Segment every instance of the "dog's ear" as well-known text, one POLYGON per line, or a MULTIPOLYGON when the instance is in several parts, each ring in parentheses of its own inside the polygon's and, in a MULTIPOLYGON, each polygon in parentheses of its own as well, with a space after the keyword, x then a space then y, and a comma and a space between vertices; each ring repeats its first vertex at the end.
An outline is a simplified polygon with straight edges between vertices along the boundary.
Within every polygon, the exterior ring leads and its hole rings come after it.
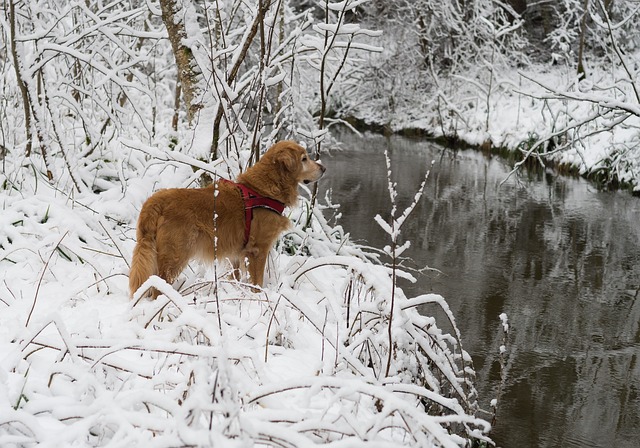
POLYGON ((297 152, 287 148, 282 150, 277 159, 281 165, 286 171, 293 172, 297 170, 299 162, 297 152))

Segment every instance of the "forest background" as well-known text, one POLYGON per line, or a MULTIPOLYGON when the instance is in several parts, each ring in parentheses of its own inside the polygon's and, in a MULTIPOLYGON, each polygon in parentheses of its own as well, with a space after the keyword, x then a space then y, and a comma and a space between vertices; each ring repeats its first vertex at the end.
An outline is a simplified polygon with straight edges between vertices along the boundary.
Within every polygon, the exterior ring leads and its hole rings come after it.
POLYGON ((516 155, 515 170, 526 163, 556 166, 594 178, 602 184, 638 190, 640 125, 638 0, 494 1, 377 0, 311 1, 300 0, 8 1, 2 2, 0 129, 0 287, 2 336, 0 437, 8 444, 200 445, 254 441, 274 446, 379 442, 443 446, 490 443, 489 420, 498 401, 479 402, 473 386, 473 369, 445 300, 432 293, 408 299, 395 284, 396 276, 413 277, 398 264, 404 246, 399 232, 412 207, 397 214, 394 185, 389 181, 391 217, 376 219, 389 235, 390 245, 377 254, 351 244, 339 224, 328 224, 322 210, 336 207, 310 189, 299 207, 289 212, 295 226, 272 254, 270 282, 260 295, 224 278, 224 269, 191 267, 175 290, 153 278, 166 295, 156 302, 128 301, 125 281, 137 214, 144 199, 157 188, 198 186, 217 176, 235 177, 277 139, 290 138, 305 142, 316 158, 338 145, 329 132, 334 125, 394 132, 417 130, 430 136, 516 155), (418 315, 416 306, 434 302, 446 312, 453 334, 443 333, 431 317, 418 315))

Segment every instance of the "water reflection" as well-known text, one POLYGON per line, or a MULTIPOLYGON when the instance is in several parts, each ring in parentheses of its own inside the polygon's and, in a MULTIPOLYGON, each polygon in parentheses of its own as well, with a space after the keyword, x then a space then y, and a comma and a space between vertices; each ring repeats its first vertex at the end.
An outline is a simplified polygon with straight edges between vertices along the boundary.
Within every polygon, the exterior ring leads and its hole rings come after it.
POLYGON ((363 139, 347 134, 340 136, 344 149, 322 158, 328 169, 323 186, 332 190, 333 201, 342 204, 340 222, 353 238, 380 248, 389 242, 372 218, 377 214, 388 216, 389 204, 383 150, 388 147, 393 165, 393 180, 398 183, 400 211, 411 201, 426 172, 434 161, 424 198, 404 227, 403 236, 413 242, 408 254, 420 268, 427 265, 441 271, 422 276, 417 285, 403 285, 409 296, 433 290, 447 299, 461 329, 466 350, 474 357, 482 406, 487 407, 499 384, 498 348, 501 343, 498 314, 507 312, 512 328, 506 383, 493 436, 501 447, 635 447, 640 436, 640 298, 640 200, 623 193, 600 193, 583 181, 557 177, 551 173, 509 180, 500 186, 510 168, 501 160, 489 159, 474 151, 452 153, 430 143, 395 137, 368 136, 363 139))

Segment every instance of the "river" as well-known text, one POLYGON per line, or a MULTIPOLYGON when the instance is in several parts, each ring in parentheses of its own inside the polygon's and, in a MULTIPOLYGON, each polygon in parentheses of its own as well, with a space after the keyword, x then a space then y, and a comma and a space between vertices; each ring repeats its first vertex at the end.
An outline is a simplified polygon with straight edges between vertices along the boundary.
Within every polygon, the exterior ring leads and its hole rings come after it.
MULTIPOLYGON (((403 227, 401 239, 413 242, 406 254, 418 269, 427 266, 438 270, 419 276, 418 283, 401 285, 409 298, 428 291, 443 295, 449 304, 461 331, 464 347, 472 355, 477 375, 476 383, 481 407, 488 410, 500 387, 499 347, 502 343, 499 314, 507 313, 511 327, 496 424, 491 435, 498 446, 509 448, 544 447, 584 447, 621 448, 638 446, 640 434, 640 200, 624 192, 601 192, 585 180, 560 176, 549 170, 506 178, 511 168, 504 160, 471 150, 451 151, 424 140, 345 133, 339 135, 341 150, 332 149, 321 158, 328 169, 321 188, 330 191, 333 202, 341 204, 339 222, 356 242, 380 248, 389 242, 374 220, 376 213, 388 218, 390 207, 383 150, 389 149, 400 212, 411 201, 427 170, 431 169, 424 196, 403 227)), ((447 329, 444 318, 439 325, 447 329)))

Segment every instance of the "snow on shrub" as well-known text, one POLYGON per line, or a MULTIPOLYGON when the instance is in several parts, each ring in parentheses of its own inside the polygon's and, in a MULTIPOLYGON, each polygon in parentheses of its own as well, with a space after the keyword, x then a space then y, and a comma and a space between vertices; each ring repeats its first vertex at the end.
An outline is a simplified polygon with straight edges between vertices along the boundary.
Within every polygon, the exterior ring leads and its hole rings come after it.
POLYGON ((462 349, 456 324, 443 298, 432 293, 409 299, 396 287, 390 347, 388 333, 391 307, 392 269, 350 242, 340 227, 328 225, 319 207, 311 209, 306 200, 290 213, 295 228, 283 237, 269 259, 267 287, 259 292, 226 276, 224 262, 214 270, 193 264, 173 286, 154 276, 147 282, 163 292, 156 301, 128 299, 126 274, 133 244, 136 211, 155 185, 175 185, 192 175, 191 168, 178 163, 148 164, 141 173, 132 167, 144 165, 141 155, 132 150, 124 190, 118 179, 104 180, 102 194, 88 192, 72 197, 28 174, 11 179, 0 192, 0 347, 0 444, 4 446, 252 446, 468 446, 472 440, 485 440, 490 424, 475 416, 477 406, 471 357, 462 349), (417 307, 427 302, 441 306, 453 324, 454 335, 442 333, 433 317, 418 314, 417 307), (310 213, 313 217, 310 228, 302 227, 310 213))

